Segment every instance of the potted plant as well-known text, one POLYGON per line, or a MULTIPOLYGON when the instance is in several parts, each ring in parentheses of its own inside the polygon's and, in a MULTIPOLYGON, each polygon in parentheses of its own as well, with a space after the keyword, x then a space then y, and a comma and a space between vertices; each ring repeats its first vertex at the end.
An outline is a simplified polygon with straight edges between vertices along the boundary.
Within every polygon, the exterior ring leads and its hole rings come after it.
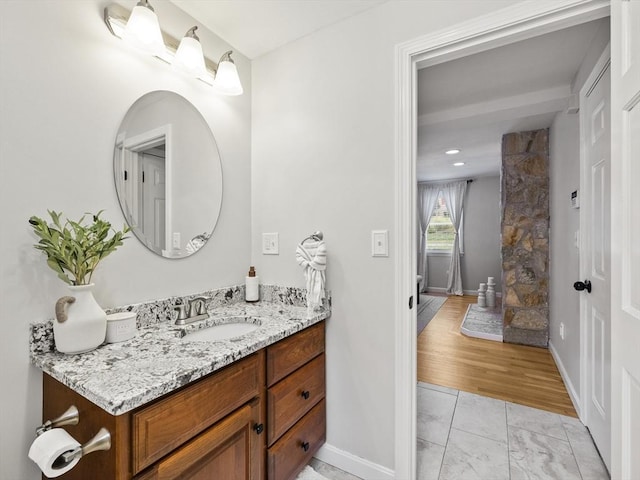
POLYGON ((105 338, 107 321, 105 312, 99 307, 92 294, 93 285, 90 281, 99 263, 108 255, 122 245, 127 233, 130 229, 125 226, 120 232, 113 229, 110 223, 100 218, 102 212, 84 215, 78 221, 62 220, 62 213, 48 211, 52 221, 51 225, 35 215, 30 218, 29 223, 40 240, 34 247, 46 254, 48 266, 56 272, 59 278, 69 285, 71 295, 60 298, 56 303, 56 319, 53 323, 56 349, 64 353, 80 353, 92 350, 102 344, 105 338))

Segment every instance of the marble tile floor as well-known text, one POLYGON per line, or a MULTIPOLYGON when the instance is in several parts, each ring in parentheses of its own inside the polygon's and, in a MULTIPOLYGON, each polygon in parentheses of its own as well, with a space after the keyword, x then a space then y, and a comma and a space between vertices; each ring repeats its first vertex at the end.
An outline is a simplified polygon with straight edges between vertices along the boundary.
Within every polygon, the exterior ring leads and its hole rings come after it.
POLYGON ((418 382, 417 395, 417 476, 418 480, 607 480, 609 476, 587 430, 578 419, 444 387, 418 382))
POLYGON ((360 477, 357 477, 335 467, 319 460, 314 457, 309 464, 315 471, 330 480, 361 480, 360 477))
MULTIPOLYGON (((445 387, 418 382, 417 397, 417 480, 609 480, 609 476, 587 430, 578 419, 445 387)), ((331 480, 361 480, 356 477, 314 458, 310 464, 316 471, 331 480)))

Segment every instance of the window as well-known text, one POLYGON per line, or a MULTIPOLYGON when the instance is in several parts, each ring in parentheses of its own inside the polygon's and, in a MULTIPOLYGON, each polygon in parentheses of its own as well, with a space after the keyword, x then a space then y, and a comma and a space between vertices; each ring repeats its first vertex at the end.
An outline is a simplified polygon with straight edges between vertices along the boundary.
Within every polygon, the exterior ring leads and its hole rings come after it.
MULTIPOLYGON (((431 216, 427 230, 427 240, 428 250, 434 253, 450 253, 452 249, 455 236, 455 230, 450 218, 446 203, 444 197, 440 194, 437 201, 431 216)), ((460 242, 460 249, 462 254, 462 242, 460 242)), ((462 236, 462 228, 460 228, 460 236, 462 236)))

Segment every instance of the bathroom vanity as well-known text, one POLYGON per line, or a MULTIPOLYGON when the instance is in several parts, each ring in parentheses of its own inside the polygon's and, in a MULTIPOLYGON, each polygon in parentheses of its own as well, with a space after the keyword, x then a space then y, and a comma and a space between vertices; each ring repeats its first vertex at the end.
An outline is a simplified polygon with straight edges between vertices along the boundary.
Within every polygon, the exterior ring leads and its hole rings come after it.
MULTIPOLYGON (((215 342, 183 341, 187 329, 164 322, 141 329, 136 338, 120 344, 104 345, 94 352, 71 356, 54 352, 32 353, 32 361, 43 370, 43 419, 54 418, 73 404, 79 409, 79 424, 64 427, 79 442, 85 442, 104 426, 111 434, 112 449, 89 454, 60 479, 209 479, 214 478, 292 480, 325 441, 325 321, 329 311, 310 313, 303 307, 269 304, 234 304, 215 311, 222 318, 238 318, 240 308, 248 321, 260 321, 260 328, 239 338, 215 342)), ((207 327, 206 323, 189 328, 207 327)))

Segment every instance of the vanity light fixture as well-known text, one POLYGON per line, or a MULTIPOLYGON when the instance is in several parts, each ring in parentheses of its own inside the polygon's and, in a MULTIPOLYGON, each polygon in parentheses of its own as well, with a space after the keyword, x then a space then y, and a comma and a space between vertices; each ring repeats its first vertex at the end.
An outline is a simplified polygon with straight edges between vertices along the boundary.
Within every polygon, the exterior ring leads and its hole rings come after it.
POLYGON ((464 166, 466 164, 463 162, 457 162, 453 164, 453 166, 460 167, 460 166, 464 166))
MULTIPOLYGON (((230 56, 232 51, 225 52, 217 63, 203 55, 201 45, 195 31, 197 27, 190 28, 180 43, 174 38, 161 31, 158 26, 161 43, 160 48, 144 50, 169 64, 176 64, 176 68, 183 70, 188 70, 190 74, 214 88, 218 93, 226 95, 241 95, 243 90, 236 67, 230 56), (203 69, 195 65, 199 61, 192 59, 197 56, 193 51, 198 47, 204 65, 203 69), (185 54, 190 60, 185 58, 180 50, 185 40, 189 54, 185 54)), ((118 38, 124 39, 130 24, 135 25, 132 21, 137 8, 145 9, 158 20, 147 0, 141 0, 132 11, 115 3, 104 8, 104 20, 110 32, 118 38)), ((145 12, 143 18, 150 19, 149 15, 145 12)))
POLYGON ((461 152, 461 150, 459 149, 453 148, 455 149, 452 149, 445 151, 445 154, 449 155, 453 155, 457 154, 461 152))
POLYGON ((188 74, 198 77, 205 76, 206 70, 204 56, 201 44, 199 39, 195 32, 198 27, 194 26, 188 30, 182 39, 176 52, 172 63, 173 67, 188 74))
POLYGON ((132 11, 123 33, 122 38, 136 49, 156 56, 162 54, 165 48, 157 16, 152 6, 145 0, 140 0, 132 11))

